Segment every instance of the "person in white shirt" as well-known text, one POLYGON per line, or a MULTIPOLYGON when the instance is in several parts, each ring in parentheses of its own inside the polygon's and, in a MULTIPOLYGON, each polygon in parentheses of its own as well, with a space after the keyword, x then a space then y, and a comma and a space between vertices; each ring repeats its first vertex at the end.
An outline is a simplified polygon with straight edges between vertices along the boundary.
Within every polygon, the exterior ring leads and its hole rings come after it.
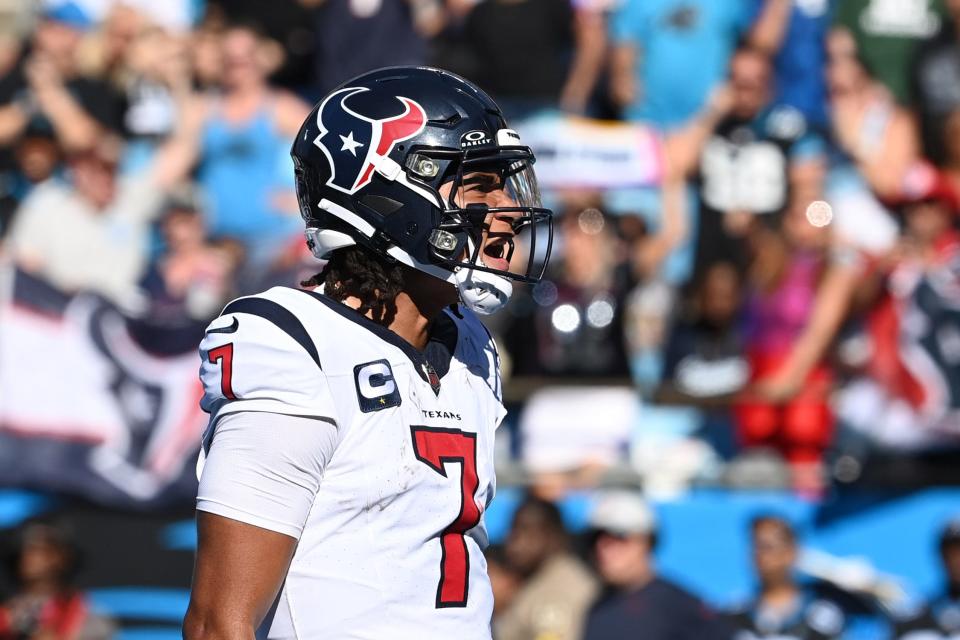
POLYGON ((118 165, 122 142, 107 135, 89 150, 72 154, 68 160, 68 180, 49 178, 33 190, 16 213, 7 242, 10 253, 18 266, 41 277, 62 290, 69 292, 84 290, 98 293, 123 307, 134 308, 138 297, 137 283, 146 265, 151 223, 160 210, 167 182, 153 169, 134 175, 118 175, 118 165))

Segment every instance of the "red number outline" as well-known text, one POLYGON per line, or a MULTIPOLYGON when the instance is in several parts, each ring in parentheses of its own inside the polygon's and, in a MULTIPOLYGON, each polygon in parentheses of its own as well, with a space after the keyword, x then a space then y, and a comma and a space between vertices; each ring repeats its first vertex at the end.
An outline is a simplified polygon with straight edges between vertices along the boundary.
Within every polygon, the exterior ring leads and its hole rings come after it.
POLYGON ((449 463, 460 463, 462 468, 460 488, 461 503, 459 513, 452 523, 445 528, 441 534, 442 557, 436 597, 436 608, 466 607, 469 587, 470 560, 464 534, 480 522, 481 511, 476 502, 475 496, 479 487, 476 458, 476 434, 456 429, 410 426, 415 456, 443 477, 447 477, 445 465, 449 463))
POLYGON ((221 363, 221 391, 224 397, 230 400, 235 400, 236 396, 232 388, 232 371, 233 343, 228 343, 210 350, 208 354, 208 359, 211 364, 221 363))

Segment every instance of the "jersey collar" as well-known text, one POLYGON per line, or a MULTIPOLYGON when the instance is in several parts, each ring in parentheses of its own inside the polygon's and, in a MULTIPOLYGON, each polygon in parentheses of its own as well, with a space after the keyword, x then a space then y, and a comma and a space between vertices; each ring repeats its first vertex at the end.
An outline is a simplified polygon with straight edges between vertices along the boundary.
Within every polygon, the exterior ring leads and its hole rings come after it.
POLYGON ((420 351, 396 333, 368 318, 351 307, 315 291, 299 289, 322 303, 337 314, 369 331, 382 340, 398 348, 409 358, 418 374, 424 381, 430 384, 435 393, 439 393, 441 379, 449 370, 451 361, 455 351, 458 339, 458 328, 449 311, 444 311, 431 323, 428 343, 424 351, 420 351))

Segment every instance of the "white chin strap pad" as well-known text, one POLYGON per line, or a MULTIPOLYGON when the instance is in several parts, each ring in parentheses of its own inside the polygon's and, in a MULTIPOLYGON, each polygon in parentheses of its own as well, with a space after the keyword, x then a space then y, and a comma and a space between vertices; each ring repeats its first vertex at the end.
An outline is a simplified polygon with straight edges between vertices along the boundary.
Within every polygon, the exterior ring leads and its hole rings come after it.
POLYGON ((488 272, 466 268, 462 268, 454 274, 461 301, 471 310, 481 315, 489 315, 501 309, 509 300, 512 294, 512 283, 507 279, 488 272))

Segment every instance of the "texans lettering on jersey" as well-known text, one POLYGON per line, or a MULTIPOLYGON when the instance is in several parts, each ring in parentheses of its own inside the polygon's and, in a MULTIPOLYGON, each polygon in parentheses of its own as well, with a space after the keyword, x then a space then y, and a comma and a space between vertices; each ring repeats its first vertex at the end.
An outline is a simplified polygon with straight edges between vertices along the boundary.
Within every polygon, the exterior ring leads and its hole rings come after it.
POLYGON ((277 287, 257 296, 237 299, 211 325, 201 346, 204 409, 212 414, 203 449, 210 447, 219 417, 244 410, 314 417, 335 422, 339 441, 324 471, 278 602, 257 636, 272 638, 428 638, 489 639, 493 600, 482 549, 488 544, 483 515, 495 492, 493 456, 494 431, 506 412, 501 403, 498 356, 488 332, 471 313, 446 310, 434 323, 426 356, 389 331, 342 304, 315 292, 277 287))

